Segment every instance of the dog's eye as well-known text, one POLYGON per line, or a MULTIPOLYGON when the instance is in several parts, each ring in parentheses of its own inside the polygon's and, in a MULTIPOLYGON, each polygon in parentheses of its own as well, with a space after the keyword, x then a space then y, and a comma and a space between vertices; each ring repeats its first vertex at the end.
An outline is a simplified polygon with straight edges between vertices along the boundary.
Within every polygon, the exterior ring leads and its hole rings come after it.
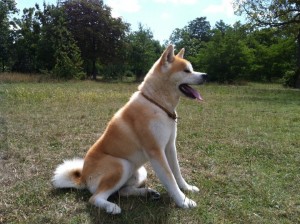
POLYGON ((187 69, 185 69, 184 72, 189 73, 191 73, 191 71, 187 69))

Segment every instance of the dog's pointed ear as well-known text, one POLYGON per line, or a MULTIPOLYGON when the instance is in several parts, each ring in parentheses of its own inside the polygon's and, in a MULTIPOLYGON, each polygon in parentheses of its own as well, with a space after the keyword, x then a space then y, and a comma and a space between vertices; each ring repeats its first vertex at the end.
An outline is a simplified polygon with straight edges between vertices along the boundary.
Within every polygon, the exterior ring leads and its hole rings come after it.
POLYGON ((182 58, 184 57, 185 50, 183 47, 178 54, 175 56, 182 58))
POLYGON ((161 64, 164 65, 168 64, 173 62, 175 57, 174 52, 174 47, 173 45, 169 45, 165 50, 162 55, 160 61, 161 64))

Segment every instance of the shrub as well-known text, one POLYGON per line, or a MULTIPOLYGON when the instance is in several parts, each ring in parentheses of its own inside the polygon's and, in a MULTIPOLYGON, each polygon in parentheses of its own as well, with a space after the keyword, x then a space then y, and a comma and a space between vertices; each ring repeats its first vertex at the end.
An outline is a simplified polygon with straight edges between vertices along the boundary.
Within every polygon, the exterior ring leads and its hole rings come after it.
POLYGON ((287 87, 294 87, 296 82, 297 77, 297 73, 294 71, 286 71, 282 79, 282 84, 287 87))

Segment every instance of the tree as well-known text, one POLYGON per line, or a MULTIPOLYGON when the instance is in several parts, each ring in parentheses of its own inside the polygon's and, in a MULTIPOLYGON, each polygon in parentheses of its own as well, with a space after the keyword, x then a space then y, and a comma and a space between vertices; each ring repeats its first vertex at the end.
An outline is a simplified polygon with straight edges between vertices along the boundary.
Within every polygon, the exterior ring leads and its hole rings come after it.
POLYGON ((39 11, 36 14, 41 24, 41 33, 40 38, 38 44, 38 53, 37 57, 41 68, 48 70, 56 77, 68 79, 72 78, 81 79, 84 77, 84 73, 82 71, 82 61, 79 48, 76 44, 75 40, 70 32, 67 28, 65 16, 64 12, 61 7, 52 5, 46 5, 44 2, 44 10, 39 10, 39 6, 36 6, 39 11))
MULTIPOLYGON (((80 54, 80 50, 76 44, 74 39, 72 35, 67 28, 65 23, 65 19, 62 14, 58 19, 57 23, 53 30, 55 36, 54 43, 55 51, 54 55, 56 60, 54 61, 56 62, 53 71, 54 74, 59 77, 68 79, 72 78, 81 79, 84 77, 84 73, 82 71, 82 60, 80 54)), ((62 9, 57 9, 60 10, 62 9)))
POLYGON ((122 22, 121 18, 113 18, 111 15, 111 9, 104 4, 102 0, 68 0, 63 3, 63 7, 66 14, 68 28, 74 37, 81 51, 82 56, 86 68, 87 74, 92 74, 94 79, 96 79, 96 61, 100 59, 100 63, 105 64, 110 62, 118 56, 118 52, 123 43, 122 40, 123 40, 128 29, 128 24, 122 22), (92 65, 92 69, 89 69, 90 62, 92 65))
POLYGON ((204 43, 209 41, 211 37, 211 28, 210 24, 207 20, 206 22, 206 17, 199 17, 189 22, 188 25, 181 29, 178 28, 173 31, 169 39, 169 42, 175 45, 177 49, 186 48, 187 50, 185 54, 185 55, 188 59, 191 56, 195 56, 201 49, 203 47, 204 43))
POLYGON ((225 24, 223 20, 219 20, 221 21, 216 22, 215 27, 215 29, 219 30, 222 34, 223 35, 225 35, 226 32, 231 29, 231 26, 226 24, 225 24))
POLYGON ((36 12, 36 16, 38 19, 40 23, 41 27, 41 31, 39 40, 37 48, 37 57, 39 69, 40 69, 43 73, 45 69, 45 72, 52 71, 56 63, 55 54, 56 49, 55 48, 55 44, 56 38, 54 30, 58 23, 59 18, 63 15, 62 14, 61 10, 57 7, 53 5, 47 5, 44 2, 43 6, 43 10, 38 7, 38 11, 36 12))
POLYGON ((235 81, 235 80, 243 77, 247 68, 247 62, 248 58, 247 53, 247 47, 245 43, 242 38, 244 34, 240 31, 241 29, 241 24, 237 23, 232 27, 219 22, 217 28, 212 29, 212 36, 210 41, 206 43, 201 51, 190 60, 194 63, 196 69, 207 72, 209 74, 210 80, 219 82, 223 83, 228 82, 230 83, 235 81))
POLYGON ((294 85, 295 87, 300 88, 300 0, 239 0, 235 0, 234 3, 236 13, 239 14, 245 13, 248 18, 257 26, 270 27, 281 27, 288 30, 295 35, 297 42, 298 46, 296 70, 296 81, 294 85))
POLYGON ((10 49, 12 48, 13 40, 12 35, 12 31, 10 26, 14 25, 9 19, 10 14, 13 14, 17 12, 16 4, 15 0, 0 0, 0 55, 1 69, 3 73, 8 65, 10 58, 10 49))
POLYGON ((20 72, 27 72, 31 73, 34 72, 38 72, 37 55, 37 44, 39 40, 41 28, 38 19, 34 15, 37 8, 25 8, 23 11, 23 15, 21 19, 16 19, 15 21, 17 25, 18 29, 16 31, 16 37, 14 47, 16 52, 14 65, 13 66, 13 70, 20 72))
POLYGON ((254 30, 248 34, 245 40, 250 53, 251 61, 248 62, 248 72, 250 76, 251 80, 260 81, 272 81, 275 77, 275 79, 279 79, 288 71, 292 70, 295 64, 296 53, 296 46, 294 38, 291 37, 281 30, 276 28, 266 28, 264 29, 260 29, 254 30))
POLYGON ((204 41, 205 42, 209 41, 210 37, 210 31, 211 27, 209 22, 207 20, 206 22, 206 17, 199 17, 188 23, 187 30, 191 38, 194 38, 200 41, 204 41))
POLYGON ((141 81, 151 67, 154 61, 159 57, 162 50, 161 46, 160 46, 159 42, 153 39, 153 35, 150 29, 145 28, 140 24, 138 30, 128 35, 128 62, 132 67, 131 69, 136 76, 136 81, 141 81))
MULTIPOLYGON (((172 33, 169 38, 169 43, 170 43, 176 46, 177 49, 181 49, 183 48, 190 49, 190 46, 192 42, 191 37, 186 27, 182 28, 176 28, 172 33)), ((188 57, 189 55, 189 53, 187 52, 185 52, 185 57, 188 57)))

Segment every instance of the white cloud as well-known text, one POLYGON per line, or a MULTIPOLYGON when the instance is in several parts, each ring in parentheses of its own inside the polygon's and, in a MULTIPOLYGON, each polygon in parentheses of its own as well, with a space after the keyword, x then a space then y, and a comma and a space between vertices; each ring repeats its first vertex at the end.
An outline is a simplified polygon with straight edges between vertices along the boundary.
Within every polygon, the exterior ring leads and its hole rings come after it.
POLYGON ((164 20, 169 20, 173 17, 172 16, 169 12, 162 12, 160 16, 161 19, 164 20))
POLYGON ((120 17, 123 12, 128 13, 134 13, 140 11, 141 7, 138 0, 125 0, 127 1, 121 0, 107 0, 106 4, 112 8, 112 16, 115 17, 120 17))
POLYGON ((179 4, 183 4, 190 5, 195 4, 199 1, 197 0, 154 0, 155 2, 160 3, 164 3, 179 4))
POLYGON ((234 11, 233 6, 232 4, 233 0, 222 0, 220 4, 216 4, 210 5, 203 10, 204 13, 209 14, 224 14, 228 17, 233 17, 234 15, 234 11))

